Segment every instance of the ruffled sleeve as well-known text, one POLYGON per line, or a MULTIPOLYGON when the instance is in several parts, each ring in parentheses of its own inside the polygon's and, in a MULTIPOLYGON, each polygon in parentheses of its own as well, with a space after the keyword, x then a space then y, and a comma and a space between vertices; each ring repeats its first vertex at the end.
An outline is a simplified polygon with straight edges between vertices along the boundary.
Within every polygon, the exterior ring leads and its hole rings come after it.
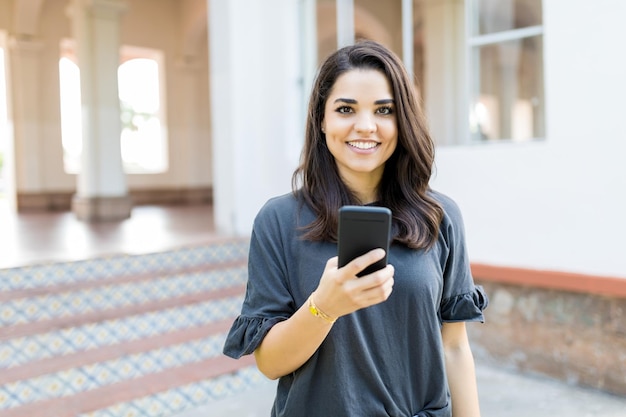
POLYGON ((440 307, 440 312, 442 321, 447 322, 479 321, 484 322, 483 310, 488 306, 488 299, 482 287, 477 284, 471 292, 455 296, 443 300, 440 307))
POLYGON ((286 238, 280 229, 288 229, 280 226, 288 216, 284 214, 286 210, 281 204, 284 200, 276 199, 268 202, 260 211, 255 219, 251 236, 248 259, 248 278, 245 296, 242 305, 240 315, 235 319, 227 336, 223 348, 223 353, 228 356, 237 359, 244 355, 251 354, 261 343, 273 325, 289 318, 297 309, 290 288, 284 242, 286 238))
POLYGON ((227 356, 238 359, 244 355, 252 354, 261 343, 264 337, 275 324, 286 319, 281 317, 267 318, 238 316, 234 322, 227 337, 224 347, 223 352, 227 356))
POLYGON ((488 305, 488 298, 482 287, 474 284, 470 266, 470 261, 466 245, 464 225, 462 216, 459 208, 453 200, 441 194, 436 194, 444 209, 444 217, 440 230, 440 237, 442 241, 441 264, 443 275, 443 290, 439 308, 439 317, 442 322, 484 321, 483 311, 488 305))

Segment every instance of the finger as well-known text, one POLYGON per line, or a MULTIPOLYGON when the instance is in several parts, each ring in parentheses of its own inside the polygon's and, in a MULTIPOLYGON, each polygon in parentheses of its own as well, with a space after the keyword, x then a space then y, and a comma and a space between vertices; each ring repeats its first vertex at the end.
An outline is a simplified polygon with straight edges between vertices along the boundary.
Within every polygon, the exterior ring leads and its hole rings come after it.
POLYGON ((364 291, 364 294, 369 303, 376 303, 384 301, 388 299, 392 292, 394 284, 394 280, 393 276, 389 276, 383 281, 379 285, 375 285, 371 287, 364 291))
POLYGON ((326 266, 328 268, 337 268, 338 266, 338 257, 336 256, 329 259, 328 260, 326 266))
POLYGON ((387 285, 370 289, 364 294, 365 298, 365 302, 370 305, 378 304, 387 300, 390 296, 393 290, 393 285, 387 285))
POLYGON ((359 279, 359 281, 362 285, 362 288, 367 289, 365 290, 385 285, 389 280, 393 281, 393 277, 395 272, 394 268, 390 263, 383 268, 372 273, 364 276, 359 279))
POLYGON ((347 270, 353 275, 355 275, 362 271, 370 265, 384 258, 385 252, 382 248, 378 248, 370 251, 363 255, 356 258, 349 263, 345 266, 347 270))

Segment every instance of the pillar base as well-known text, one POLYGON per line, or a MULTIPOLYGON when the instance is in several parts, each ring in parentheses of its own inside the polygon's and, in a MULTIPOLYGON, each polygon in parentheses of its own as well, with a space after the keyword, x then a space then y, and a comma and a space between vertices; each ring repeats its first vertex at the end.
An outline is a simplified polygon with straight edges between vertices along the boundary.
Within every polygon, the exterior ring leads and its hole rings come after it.
POLYGON ((130 196, 112 197, 84 197, 74 196, 72 202, 72 210, 78 219, 91 222, 102 221, 111 221, 128 219, 131 215, 132 205, 132 200, 130 196))

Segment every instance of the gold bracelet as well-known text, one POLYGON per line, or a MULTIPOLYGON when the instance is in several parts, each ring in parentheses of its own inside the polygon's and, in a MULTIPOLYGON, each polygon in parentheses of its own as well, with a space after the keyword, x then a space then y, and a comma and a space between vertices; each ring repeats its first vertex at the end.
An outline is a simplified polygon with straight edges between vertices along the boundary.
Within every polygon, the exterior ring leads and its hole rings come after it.
POLYGON ((309 297, 308 304, 309 310, 313 316, 321 318, 331 324, 333 324, 337 319, 338 318, 333 318, 328 315, 322 311, 318 308, 313 300, 313 294, 309 297))

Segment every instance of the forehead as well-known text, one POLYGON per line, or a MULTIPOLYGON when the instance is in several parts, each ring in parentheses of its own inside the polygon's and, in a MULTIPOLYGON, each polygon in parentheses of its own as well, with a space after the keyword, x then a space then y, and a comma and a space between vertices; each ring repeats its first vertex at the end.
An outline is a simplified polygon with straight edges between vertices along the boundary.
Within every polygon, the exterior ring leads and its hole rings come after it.
POLYGON ((393 93, 389 81, 385 75, 380 71, 372 69, 353 69, 344 73, 337 78, 330 92, 328 99, 332 101, 338 98, 349 98, 367 101, 371 98, 372 101, 393 98, 393 93))

